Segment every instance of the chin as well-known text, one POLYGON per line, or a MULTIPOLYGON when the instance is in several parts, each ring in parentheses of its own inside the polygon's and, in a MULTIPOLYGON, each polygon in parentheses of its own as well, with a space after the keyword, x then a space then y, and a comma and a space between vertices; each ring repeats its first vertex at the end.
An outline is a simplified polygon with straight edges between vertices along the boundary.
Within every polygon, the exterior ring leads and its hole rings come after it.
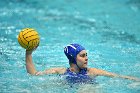
POLYGON ((86 66, 81 67, 83 68, 87 68, 87 64, 86 66))

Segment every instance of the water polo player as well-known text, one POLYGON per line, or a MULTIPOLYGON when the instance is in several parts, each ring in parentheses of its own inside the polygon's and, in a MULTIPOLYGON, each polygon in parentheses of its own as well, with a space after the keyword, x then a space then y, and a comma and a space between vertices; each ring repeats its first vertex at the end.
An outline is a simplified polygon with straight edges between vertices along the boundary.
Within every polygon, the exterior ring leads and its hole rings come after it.
POLYGON ((42 71, 37 71, 35 68, 33 64, 32 58, 32 54, 33 50, 29 51, 26 50, 26 64, 27 72, 33 75, 37 75, 52 74, 61 74, 66 75, 66 80, 69 82, 77 83, 78 82, 90 82, 97 76, 101 76, 116 77, 128 79, 132 80, 139 81, 140 79, 138 78, 127 76, 120 75, 113 73, 105 71, 100 69, 94 68, 88 68, 87 63, 88 65, 88 58, 86 50, 84 47, 78 44, 69 44, 71 45, 67 45, 64 49, 64 52, 67 57, 69 61, 70 67, 68 68, 52 68, 42 71))

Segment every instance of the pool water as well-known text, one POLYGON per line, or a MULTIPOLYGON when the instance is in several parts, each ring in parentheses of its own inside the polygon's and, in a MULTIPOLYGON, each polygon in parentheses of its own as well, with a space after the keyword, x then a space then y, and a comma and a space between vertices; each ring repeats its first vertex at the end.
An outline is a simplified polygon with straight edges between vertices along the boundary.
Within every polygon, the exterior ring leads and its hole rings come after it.
POLYGON ((1 0, 0 7, 0 93, 140 93, 140 82, 138 82, 122 79, 117 78, 97 77, 95 81, 99 84, 77 84, 69 85, 65 80, 65 76, 56 75, 34 76, 29 75, 26 71, 25 64, 25 50, 18 44, 17 37, 21 29, 28 27, 36 29, 40 35, 41 39, 40 45, 37 50, 33 54, 33 59, 37 70, 42 70, 47 69, 53 67, 69 67, 68 61, 63 52, 63 48, 68 44, 73 43, 78 43, 82 45, 87 49, 88 53, 89 62, 88 67, 98 68, 112 72, 124 75, 134 76, 140 78, 140 25, 140 0, 54 0, 56 1, 48 0, 1 0))

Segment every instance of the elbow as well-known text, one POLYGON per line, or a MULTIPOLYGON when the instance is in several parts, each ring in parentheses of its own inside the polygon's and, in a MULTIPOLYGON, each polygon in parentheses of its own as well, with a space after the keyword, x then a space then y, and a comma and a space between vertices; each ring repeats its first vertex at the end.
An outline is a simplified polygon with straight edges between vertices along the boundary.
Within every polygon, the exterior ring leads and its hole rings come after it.
POLYGON ((27 74, 28 73, 31 75, 36 75, 36 72, 32 72, 27 70, 27 74))

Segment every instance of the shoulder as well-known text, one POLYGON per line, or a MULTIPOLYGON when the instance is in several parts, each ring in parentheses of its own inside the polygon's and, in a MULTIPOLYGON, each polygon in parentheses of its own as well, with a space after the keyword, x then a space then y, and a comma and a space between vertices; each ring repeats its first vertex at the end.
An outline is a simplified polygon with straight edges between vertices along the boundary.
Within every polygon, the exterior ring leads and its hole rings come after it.
POLYGON ((118 76, 117 74, 113 73, 103 70, 95 68, 89 68, 89 73, 90 75, 103 76, 115 77, 118 76))
POLYGON ((104 72, 105 71, 100 69, 94 68, 88 68, 88 73, 91 75, 99 75, 99 74, 104 72))

